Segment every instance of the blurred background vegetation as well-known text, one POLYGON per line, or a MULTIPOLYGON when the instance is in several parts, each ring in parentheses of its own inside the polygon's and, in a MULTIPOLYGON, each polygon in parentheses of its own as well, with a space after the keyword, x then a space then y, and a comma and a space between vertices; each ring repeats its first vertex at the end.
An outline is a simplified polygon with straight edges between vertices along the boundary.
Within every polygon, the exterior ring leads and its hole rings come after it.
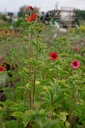
MULTIPOLYGON (((23 28, 21 28, 21 23, 25 20, 25 16, 26 14, 30 15, 30 11, 32 10, 29 9, 29 5, 23 5, 23 6, 19 8, 19 13, 18 11, 16 16, 15 14, 10 12, 6 12, 2 14, 1 12, 0 15, 0 38, 3 36, 4 37, 6 33, 6 31, 8 31, 12 34, 15 34, 17 32, 21 32, 19 31, 23 28)), ((81 32, 85 32, 85 10, 78 10, 78 13, 77 11, 76 15, 78 18, 80 23, 80 27, 78 31, 76 32, 80 31, 81 32)), ((41 15, 42 11, 41 13, 40 10, 38 7, 34 7, 34 9, 32 13, 37 13, 41 15)), ((74 30, 70 28, 71 31, 75 31, 74 30)))

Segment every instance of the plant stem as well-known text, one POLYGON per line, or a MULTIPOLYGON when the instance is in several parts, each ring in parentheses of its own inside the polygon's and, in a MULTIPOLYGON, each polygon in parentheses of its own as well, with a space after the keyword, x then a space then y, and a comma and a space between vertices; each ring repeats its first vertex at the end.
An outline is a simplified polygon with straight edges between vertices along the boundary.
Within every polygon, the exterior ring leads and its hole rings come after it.
MULTIPOLYGON (((32 36, 30 32, 29 35, 30 45, 30 49, 29 60, 32 56, 32 42, 31 44, 32 36)), ((32 93, 30 89, 29 91, 29 100, 30 110, 32 107, 32 93)), ((30 63, 29 70, 29 78, 31 78, 31 74, 32 66, 30 63)), ((31 85, 31 81, 30 79, 30 83, 31 85)))
MULTIPOLYGON (((34 103, 35 92, 35 88, 36 76, 36 71, 37 71, 35 66, 34 71, 34 80, 33 93, 33 105, 34 103)), ((36 63, 38 60, 38 40, 36 36, 36 63)))
POLYGON ((75 128, 75 124, 76 124, 76 115, 75 114, 73 114, 74 109, 76 108, 76 94, 74 94, 72 97, 73 98, 73 108, 70 110, 69 115, 71 116, 69 117, 69 123, 70 123, 70 125, 72 128, 75 128), (73 115, 72 114, 73 114, 73 115), (71 115, 72 115, 72 116, 71 115), (71 117, 71 118, 70 117, 71 117))
POLYGON ((36 44, 37 42, 36 49, 36 61, 38 61, 38 47, 39 43, 38 45, 38 39, 36 39, 36 44))
POLYGON ((33 92, 33 105, 34 103, 35 92, 35 88, 36 76, 36 68, 34 68, 34 79, 33 92))

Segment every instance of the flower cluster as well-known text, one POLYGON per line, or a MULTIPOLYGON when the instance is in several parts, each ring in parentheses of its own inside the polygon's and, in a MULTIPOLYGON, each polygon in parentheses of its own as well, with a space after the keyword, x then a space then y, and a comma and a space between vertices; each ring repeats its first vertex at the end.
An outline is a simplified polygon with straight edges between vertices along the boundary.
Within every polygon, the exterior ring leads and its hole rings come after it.
POLYGON ((0 72, 2 72, 6 69, 5 68, 4 66, 0 66, 0 72))
MULTIPOLYGON (((58 59, 59 57, 58 53, 56 52, 51 52, 50 55, 49 55, 51 60, 54 61, 58 59)), ((71 66, 75 69, 80 67, 80 61, 78 60, 74 60, 71 64, 71 66)), ((38 15, 37 14, 33 14, 28 18, 27 22, 31 22, 36 20, 38 15)), ((29 6, 29 10, 30 8, 33 12, 34 8, 31 6, 29 6)), ((80 49, 77 47, 75 47, 74 50, 77 51, 80 49)))
POLYGON ((37 14, 34 14, 30 16, 27 21, 30 22, 35 21, 37 18, 37 14))
MULTIPOLYGON (((71 64, 72 68, 76 69, 80 67, 80 61, 78 60, 74 60, 71 64)), ((51 52, 50 55, 50 59, 54 61, 58 59, 59 57, 58 53, 56 52, 51 52)))

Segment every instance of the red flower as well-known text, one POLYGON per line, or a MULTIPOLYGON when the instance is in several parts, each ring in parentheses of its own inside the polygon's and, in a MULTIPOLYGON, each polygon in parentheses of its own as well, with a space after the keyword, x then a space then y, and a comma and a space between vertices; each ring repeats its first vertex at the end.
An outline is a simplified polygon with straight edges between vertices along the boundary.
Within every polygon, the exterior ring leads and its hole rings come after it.
POLYGON ((73 49, 76 51, 78 51, 80 49, 77 47, 73 49))
POLYGON ((74 60, 71 64, 71 66, 75 69, 80 67, 80 61, 78 60, 74 60))
POLYGON ((0 72, 2 72, 6 69, 5 68, 4 66, 0 66, 0 72))
POLYGON ((33 14, 33 15, 29 17, 27 21, 30 22, 35 21, 37 18, 37 14, 33 14))
POLYGON ((31 6, 28 7, 32 10, 33 10, 35 9, 31 6))
POLYGON ((55 52, 51 52, 50 55, 50 59, 54 61, 57 59, 58 59, 59 55, 55 52))

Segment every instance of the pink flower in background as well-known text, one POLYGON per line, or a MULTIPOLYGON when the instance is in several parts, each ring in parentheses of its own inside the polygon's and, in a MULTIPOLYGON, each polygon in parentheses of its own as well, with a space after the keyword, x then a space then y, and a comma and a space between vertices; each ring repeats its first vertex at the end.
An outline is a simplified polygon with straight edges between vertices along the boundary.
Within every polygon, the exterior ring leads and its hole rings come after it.
POLYGON ((78 60, 74 60, 71 64, 71 66, 75 69, 80 67, 80 61, 78 60))
POLYGON ((55 52, 51 52, 50 55, 50 59, 54 61, 57 59, 58 59, 59 55, 55 52))
POLYGON ((33 10, 35 9, 31 6, 28 7, 32 10, 33 10))

